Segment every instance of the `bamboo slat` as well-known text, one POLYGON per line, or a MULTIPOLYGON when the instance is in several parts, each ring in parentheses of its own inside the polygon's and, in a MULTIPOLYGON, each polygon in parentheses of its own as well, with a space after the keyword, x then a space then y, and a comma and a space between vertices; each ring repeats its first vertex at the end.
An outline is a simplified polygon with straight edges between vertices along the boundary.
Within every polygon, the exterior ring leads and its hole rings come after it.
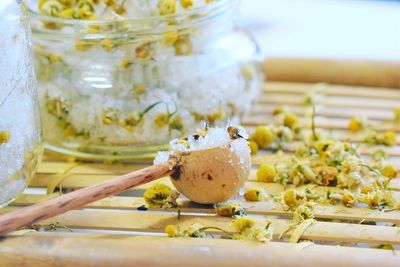
POLYGON ((241 266, 245 263, 255 267, 262 266, 304 266, 315 267, 324 266, 328 267, 349 266, 359 267, 378 266, 398 266, 399 257, 389 250, 343 247, 337 246, 293 244, 278 242, 272 242, 268 244, 262 244, 246 241, 217 240, 203 239, 183 239, 159 237, 148 237, 83 234, 53 234, 36 234, 14 237, 3 240, 0 249, 0 266, 81 266, 147 266, 151 267, 186 266, 200 267, 207 266, 213 266, 230 267, 241 266))
POLYGON ((300 58, 296 59, 288 58, 271 58, 266 61, 264 68, 267 75, 267 79, 271 81, 281 81, 304 82, 316 83, 323 82, 337 84, 359 85, 381 87, 385 87, 400 88, 400 62, 391 62, 359 60, 360 61, 350 60, 318 59, 308 59, 300 58))
MULTIPOLYGON (((335 206, 317 206, 313 214, 317 218, 325 219, 342 220, 360 222, 384 222, 400 224, 400 211, 385 212, 377 210, 372 210, 368 208, 349 208, 341 205, 335 206)), ((146 204, 143 197, 128 196, 115 196, 94 202, 86 206, 86 208, 101 209, 134 210, 136 210, 146 204)), ((246 209, 247 213, 253 215, 273 215, 285 217, 291 217, 292 212, 286 210, 281 206, 271 201, 263 202, 247 202, 239 198, 232 199, 239 204, 246 209)), ((178 199, 180 211, 188 213, 201 213, 210 214, 214 213, 214 209, 210 206, 204 205, 199 205, 191 202, 184 198, 178 199)), ((33 204, 58 196, 58 192, 50 195, 21 195, 13 204, 17 206, 24 206, 33 204)), ((161 209, 151 208, 152 211, 164 211, 161 209)))
MULTIPOLYGON (((223 217, 207 216, 180 215, 178 219, 177 213, 165 213, 133 212, 123 211, 113 212, 111 217, 109 211, 91 210, 73 210, 63 214, 43 221, 43 224, 54 224, 58 223, 69 228, 127 231, 152 232, 163 232, 166 226, 170 224, 187 229, 194 223, 198 223, 204 226, 211 226, 220 228, 230 232, 235 232, 231 225, 232 219, 223 217)), ((400 233, 396 227, 381 226, 328 222, 322 222, 318 221, 312 225, 303 233, 302 238, 314 241, 327 241, 357 243, 382 244, 389 243, 395 245, 400 245, 400 233)), ((292 220, 269 218, 271 217, 257 219, 262 226, 266 220, 270 221, 274 231, 274 238, 278 239, 282 234, 284 238, 289 238, 292 232, 287 230, 292 223, 292 220)), ((215 234, 222 233, 217 230, 209 231, 215 234)), ((10 209, 5 209, 0 212, 8 211, 10 209)))

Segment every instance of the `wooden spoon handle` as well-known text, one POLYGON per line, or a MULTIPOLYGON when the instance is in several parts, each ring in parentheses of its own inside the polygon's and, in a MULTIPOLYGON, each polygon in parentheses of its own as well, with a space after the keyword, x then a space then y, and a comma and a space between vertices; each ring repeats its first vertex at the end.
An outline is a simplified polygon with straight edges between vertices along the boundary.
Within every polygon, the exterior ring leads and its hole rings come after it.
POLYGON ((171 160, 159 165, 152 166, 124 175, 118 177, 108 181, 95 185, 78 190, 72 192, 31 206, 19 209, 6 214, 0 217, 0 234, 4 234, 24 226, 30 225, 37 222, 66 212, 73 209, 81 207, 87 204, 124 191, 132 187, 147 183, 162 177, 172 174, 174 166, 178 163, 176 159, 171 160))

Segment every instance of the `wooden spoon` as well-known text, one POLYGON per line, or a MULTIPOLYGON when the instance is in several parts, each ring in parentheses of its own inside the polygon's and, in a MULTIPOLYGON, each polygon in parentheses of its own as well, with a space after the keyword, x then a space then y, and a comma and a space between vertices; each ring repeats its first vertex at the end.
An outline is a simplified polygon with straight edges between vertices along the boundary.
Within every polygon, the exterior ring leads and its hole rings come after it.
POLYGON ((250 167, 250 153, 245 153, 246 155, 239 157, 232 147, 237 140, 235 140, 227 144, 217 147, 180 153, 170 157, 168 161, 158 165, 154 165, 113 179, 99 184, 88 187, 30 206, 19 209, 6 214, 0 217, 0 234, 4 234, 25 226, 32 224, 83 206, 87 204, 124 191, 132 187, 144 184, 171 174, 173 182, 179 190, 190 199, 202 203, 215 203, 223 201, 235 195, 243 185, 248 176, 250 167))

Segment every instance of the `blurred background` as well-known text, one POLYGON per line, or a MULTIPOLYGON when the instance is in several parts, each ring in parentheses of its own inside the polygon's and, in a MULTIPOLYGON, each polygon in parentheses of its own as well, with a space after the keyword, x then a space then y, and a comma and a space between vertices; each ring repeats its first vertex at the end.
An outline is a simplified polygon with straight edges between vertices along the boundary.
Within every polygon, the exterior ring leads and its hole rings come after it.
POLYGON ((260 44, 263 54, 269 57, 301 57, 347 59, 366 59, 396 61, 400 60, 400 1, 324 0, 243 0, 241 10, 241 25, 251 31, 260 44))

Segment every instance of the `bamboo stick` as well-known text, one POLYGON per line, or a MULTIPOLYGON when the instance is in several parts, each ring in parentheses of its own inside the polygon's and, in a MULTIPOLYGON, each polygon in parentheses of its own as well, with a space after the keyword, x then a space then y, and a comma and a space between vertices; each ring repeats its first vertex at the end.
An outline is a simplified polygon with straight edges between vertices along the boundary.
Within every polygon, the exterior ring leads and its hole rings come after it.
POLYGON ((357 85, 381 87, 387 87, 400 88, 400 63, 396 62, 357 60, 312 59, 306 59, 300 58, 296 59, 284 58, 270 58, 265 63, 264 68, 268 80, 273 81, 284 81, 307 82, 317 83, 321 82, 339 84, 357 85))
MULTIPOLYGON (((335 206, 317 206, 314 211, 315 218, 336 220, 340 220, 360 222, 388 222, 400 224, 400 211, 384 212, 377 210, 372 210, 368 208, 358 208, 356 207, 348 208, 342 205, 335 206)), ((86 208, 105 209, 130 210, 136 210, 146 204, 143 197, 125 196, 114 196, 91 203, 85 206, 86 208)), ((292 212, 284 210, 282 206, 276 204, 270 201, 266 202, 246 202, 240 197, 232 199, 245 208, 248 214, 273 215, 288 217, 292 217, 292 212)), ((212 207, 203 205, 198 205, 183 198, 178 198, 180 212, 210 214, 216 213, 212 207)), ((35 204, 57 196, 56 193, 51 195, 22 195, 11 204, 14 206, 25 206, 35 204)), ((148 211, 166 211, 162 209, 152 208, 148 211)))
POLYGON ((373 99, 400 99, 400 91, 396 88, 382 88, 359 86, 350 86, 342 84, 338 85, 323 83, 312 83, 290 82, 279 82, 269 81, 264 84, 263 92, 267 94, 281 93, 290 94, 306 94, 310 92, 314 92, 321 95, 328 96, 337 96, 360 97, 367 97, 373 99))
POLYGON ((316 267, 323 266, 328 267, 351 266, 358 267, 381 266, 383 262, 385 266, 399 266, 400 256, 389 250, 385 250, 319 245, 312 244, 308 246, 274 242, 264 244, 248 241, 215 240, 205 239, 189 239, 158 237, 146 237, 85 234, 75 234, 48 233, 44 234, 31 234, 23 236, 11 237, 4 239, 0 248, 0 266, 74 266, 78 267, 87 266, 136 266, 165 267, 190 266, 194 267, 213 266, 229 267, 242 266, 251 263, 252 267, 265 266, 303 266, 316 267))
MULTIPOLYGON (((160 233, 164 232, 165 227, 170 224, 186 229, 190 227, 193 223, 198 223, 204 226, 215 226, 230 232, 236 232, 231 224, 232 219, 224 217, 186 215, 182 214, 178 217, 176 213, 158 213, 123 211, 116 211, 112 213, 108 211, 94 210, 72 210, 66 213, 56 216, 43 221, 43 225, 60 223, 58 224, 74 229, 91 229, 106 230, 152 232, 160 233)), ((400 234, 396 227, 380 226, 358 224, 327 222, 321 222, 319 221, 309 227, 302 235, 302 239, 317 241, 342 242, 355 243, 384 244, 389 243, 395 245, 400 245, 400 234)), ((274 238, 277 239, 283 234, 283 238, 289 238, 293 230, 287 231, 292 222, 292 220, 278 219, 259 215, 255 218, 260 226, 265 225, 267 220, 270 222, 274 230, 274 238)), ((217 234, 222 233, 217 230, 210 230, 210 233, 217 234)), ((0 212, 8 211, 9 207, 5 210, 0 210, 0 212)))

